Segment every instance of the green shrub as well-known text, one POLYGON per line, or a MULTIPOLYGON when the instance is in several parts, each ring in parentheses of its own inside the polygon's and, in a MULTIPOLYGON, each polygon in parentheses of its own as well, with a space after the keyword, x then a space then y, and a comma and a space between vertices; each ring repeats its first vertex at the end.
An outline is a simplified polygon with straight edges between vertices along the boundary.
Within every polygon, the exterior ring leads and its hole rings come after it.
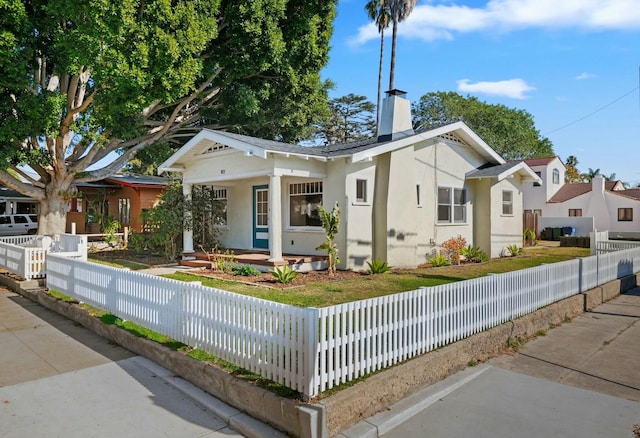
POLYGON ((368 271, 372 274, 382 274, 387 272, 391 269, 387 262, 382 260, 378 258, 374 259, 370 260, 372 261, 367 261, 367 266, 368 264, 369 269, 368 271))
POLYGON ((515 244, 511 245, 508 245, 506 248, 512 256, 516 256, 521 253, 521 248, 517 247, 519 246, 515 244))
POLYGON ((294 280, 298 276, 298 272, 294 271, 287 265, 283 265, 280 267, 276 266, 274 269, 269 271, 274 277, 277 281, 283 284, 286 284, 294 280))
POLYGON ((474 247, 470 245, 465 247, 461 250, 461 254, 465 257, 468 262, 478 263, 483 262, 488 260, 487 254, 478 247, 474 247))
POLYGON ((252 266, 248 265, 238 265, 234 267, 233 267, 232 271, 234 275, 249 276, 255 276, 260 275, 261 272, 257 269, 252 266))
POLYGON ((427 259, 428 263, 429 263, 434 267, 448 266, 451 264, 448 258, 448 257, 445 256, 441 254, 437 254, 437 255, 427 259))

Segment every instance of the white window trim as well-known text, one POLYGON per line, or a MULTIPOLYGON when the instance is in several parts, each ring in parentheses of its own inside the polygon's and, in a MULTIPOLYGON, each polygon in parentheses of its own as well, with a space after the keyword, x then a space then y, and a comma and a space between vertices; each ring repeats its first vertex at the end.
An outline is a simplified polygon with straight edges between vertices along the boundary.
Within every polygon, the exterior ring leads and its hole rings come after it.
POLYGON ((439 197, 438 192, 436 192, 436 225, 441 226, 463 226, 469 224, 468 219, 468 206, 469 202, 467 198, 467 189, 463 187, 443 186, 438 186, 437 191, 441 189, 450 189, 450 200, 449 205, 451 209, 450 214, 450 221, 447 222, 438 220, 439 197), (465 216, 465 220, 462 222, 455 222, 455 205, 453 201, 455 196, 455 190, 462 190, 465 195, 465 203, 463 204, 464 208, 465 216))
POLYGON ((212 190, 214 190, 214 200, 219 201, 225 200, 227 203, 227 216, 225 219, 224 223, 220 224, 216 224, 215 227, 220 230, 229 230, 228 217, 228 205, 229 207, 228 198, 228 189, 224 187, 216 187, 212 190))
POLYGON ((366 178, 356 178, 355 183, 355 193, 354 200, 351 205, 366 206, 371 205, 370 199, 369 188, 369 180, 366 178), (358 184, 360 181, 364 182, 364 200, 357 199, 358 188, 358 184))
POLYGON ((323 229, 321 225, 315 226, 297 226, 291 225, 291 213, 290 209, 291 201, 291 186, 295 184, 321 183, 322 187, 322 192, 306 193, 304 194, 318 194, 322 195, 322 204, 324 208, 324 188, 325 184, 323 180, 305 180, 303 181, 295 181, 288 183, 287 188, 286 206, 283 206, 286 212, 287 220, 285 229, 288 231, 322 231, 323 229))
POLYGON ((501 212, 501 216, 506 217, 511 217, 515 216, 514 207, 514 194, 513 190, 502 190, 501 212), (504 208, 507 203, 505 201, 504 194, 507 193, 507 192, 511 194, 511 199, 510 203, 511 207, 511 213, 504 213, 504 208))

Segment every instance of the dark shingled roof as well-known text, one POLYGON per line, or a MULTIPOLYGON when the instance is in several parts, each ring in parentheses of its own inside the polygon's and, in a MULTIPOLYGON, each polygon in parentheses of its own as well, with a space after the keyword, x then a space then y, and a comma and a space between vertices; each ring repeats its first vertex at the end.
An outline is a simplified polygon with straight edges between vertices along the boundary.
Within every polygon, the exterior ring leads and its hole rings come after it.
POLYGON ((31 199, 31 198, 16 191, 5 187, 0 187, 0 197, 13 198, 22 198, 31 199))
POLYGON ((328 158, 356 153, 389 142, 379 142, 374 138, 351 142, 317 146, 304 146, 269 140, 223 131, 215 131, 220 135, 233 139, 244 142, 263 149, 285 153, 316 156, 328 158))
POLYGON ((466 178, 477 178, 492 177, 496 177, 508 170, 522 163, 522 161, 511 161, 506 163, 498 165, 492 166, 483 166, 475 170, 468 173, 466 178))

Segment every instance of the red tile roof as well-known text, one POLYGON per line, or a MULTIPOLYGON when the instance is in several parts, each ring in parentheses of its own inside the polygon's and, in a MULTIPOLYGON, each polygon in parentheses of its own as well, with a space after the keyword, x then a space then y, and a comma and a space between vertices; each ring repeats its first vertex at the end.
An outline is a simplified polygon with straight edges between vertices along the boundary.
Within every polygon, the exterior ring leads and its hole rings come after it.
MULTIPOLYGON (((589 192, 592 190, 592 182, 586 182, 584 183, 570 183, 564 184, 548 202, 555 202, 560 203, 589 192)), ((605 190, 617 194, 625 195, 628 190, 620 191, 612 191, 618 181, 605 181, 605 190)), ((638 189, 638 197, 640 200, 640 189, 638 189)))

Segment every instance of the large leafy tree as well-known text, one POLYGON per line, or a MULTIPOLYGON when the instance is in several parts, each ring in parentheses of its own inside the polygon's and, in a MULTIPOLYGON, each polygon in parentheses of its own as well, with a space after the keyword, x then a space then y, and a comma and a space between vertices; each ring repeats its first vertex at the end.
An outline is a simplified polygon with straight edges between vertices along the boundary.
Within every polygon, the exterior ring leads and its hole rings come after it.
POLYGON ((351 94, 330 100, 329 105, 329 113, 316 125, 316 138, 327 144, 344 143, 360 140, 372 137, 375 132, 375 122, 372 114, 375 106, 363 96, 351 94))
POLYGON ((503 158, 509 160, 550 156, 554 155, 552 142, 547 138, 542 136, 535 127, 533 116, 525 110, 511 108, 498 104, 488 104, 470 96, 464 97, 454 92, 434 92, 423 95, 418 102, 412 105, 414 129, 432 128, 459 121, 463 121, 503 158))
POLYGON ((40 201, 40 234, 64 232, 66 216, 66 198, 76 195, 76 183, 98 180, 112 174, 145 148, 182 143, 203 126, 290 140, 309 135, 304 130, 326 102, 326 91, 318 72, 326 65, 336 1, 319 2, 284 0, 197 0, 181 1, 159 0, 7 0, 0 2, 0 183, 40 201), (12 177, 11 169, 21 177, 12 177))

